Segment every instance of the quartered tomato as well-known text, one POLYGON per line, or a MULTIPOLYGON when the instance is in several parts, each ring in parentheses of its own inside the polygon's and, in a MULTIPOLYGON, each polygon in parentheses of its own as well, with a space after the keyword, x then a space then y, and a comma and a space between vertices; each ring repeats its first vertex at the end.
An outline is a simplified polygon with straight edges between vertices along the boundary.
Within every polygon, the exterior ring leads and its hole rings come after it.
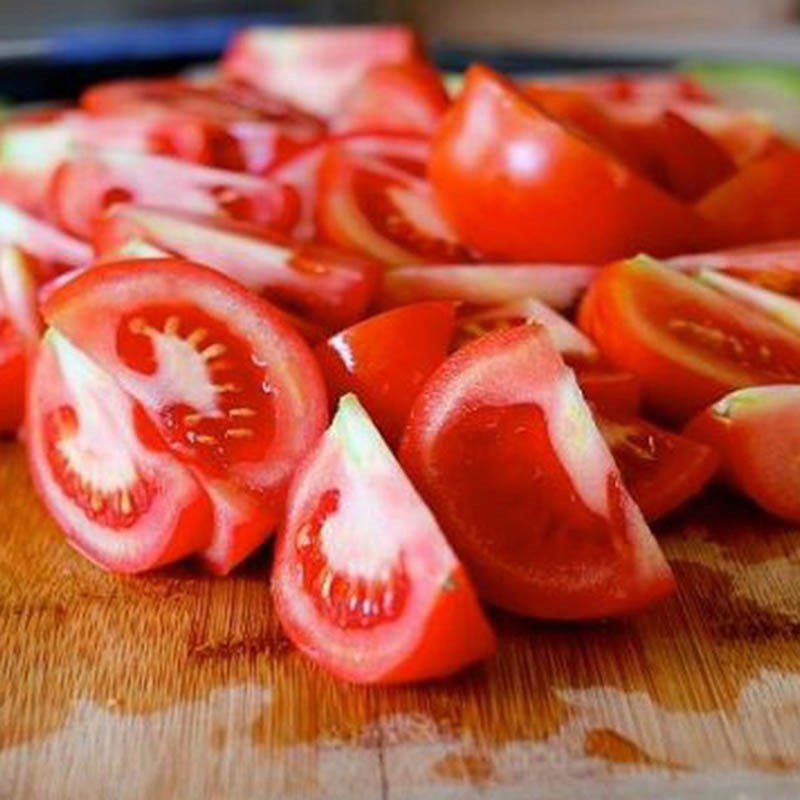
POLYGON ((48 331, 35 362, 28 393, 27 442, 31 472, 40 497, 76 549, 103 568, 119 572, 138 572, 177 560, 209 545, 212 529, 211 508, 204 491, 188 469, 172 456, 142 408, 107 374, 56 330, 48 331))
POLYGON ((703 224, 694 211, 643 178, 604 149, 554 119, 528 101, 508 81, 483 66, 470 68, 464 90, 446 115, 435 136, 430 166, 430 177, 441 206, 463 241, 488 257, 516 261, 542 261, 598 263, 642 251, 662 255, 695 250, 704 235, 703 224))
POLYGON ((487 601, 516 612, 541 618, 564 619, 594 618, 631 612, 669 594, 675 588, 671 572, 641 514, 631 498, 574 379, 541 327, 529 325, 487 335, 456 352, 432 375, 413 407, 401 448, 401 460, 487 601))
MULTIPOLYGON (((170 449, 194 470, 202 484, 256 497, 267 521, 241 549, 248 554, 265 538, 280 513, 289 477, 326 425, 327 413, 324 385, 313 355, 297 333, 264 301, 210 269, 179 260, 155 259, 114 263, 86 271, 48 297, 42 308, 47 321, 117 381, 143 408, 170 449)), ((222 571, 234 565, 229 563, 217 567, 222 571)))
MULTIPOLYGON (((250 290, 324 326, 336 328, 351 324, 362 317, 376 294, 380 277, 379 267, 369 260, 337 248, 310 243, 299 243, 279 234, 256 226, 181 212, 118 204, 96 230, 95 247, 101 258, 106 261, 118 254, 132 256, 135 250, 134 243, 139 242, 183 258, 205 264, 235 280, 250 290)), ((145 247, 144 256, 153 254, 145 247)))
POLYGON ((327 240, 363 253, 389 266, 398 266, 421 263, 470 261, 470 253, 461 243, 441 214, 431 188, 426 181, 378 160, 356 155, 342 148, 332 147, 324 159, 319 171, 317 225, 320 235, 327 240))
POLYGON ((97 220, 108 207, 120 202, 130 202, 242 220, 281 230, 289 230, 295 224, 299 210, 299 201, 292 190, 264 178, 196 165, 169 158, 118 151, 86 151, 64 161, 56 170, 50 184, 50 205, 52 215, 61 228, 81 238, 90 239, 97 220))
POLYGON ((475 306, 487 306, 508 303, 532 296, 557 309, 570 308, 598 273, 597 267, 577 265, 517 264, 447 264, 410 266, 392 269, 384 277, 381 304, 388 307, 426 300, 457 300, 475 306))
POLYGON ((604 268, 585 296, 579 312, 579 325, 597 344, 605 357, 618 368, 631 371, 641 379, 645 404, 662 417, 679 421, 696 413, 736 388, 769 383, 792 383, 800 380, 800 336, 765 317, 748 312, 747 307, 683 274, 644 257, 614 264, 604 268))
POLYGON ((421 680, 447 675, 494 652, 495 641, 467 575, 447 543, 435 519, 409 481, 355 397, 349 394, 342 400, 333 424, 297 473, 291 486, 286 522, 277 544, 272 584, 277 613, 290 639, 310 658, 340 678, 359 683, 395 683, 421 680))
POLYGON ((723 397, 692 420, 685 430, 685 435, 714 448, 721 458, 721 476, 769 512, 795 522, 800 521, 800 474, 796 455, 800 450, 800 386, 775 385, 741 389, 723 397))
POLYGON ((600 410, 594 414, 595 421, 613 456, 627 489, 647 520, 652 521, 660 518, 684 504, 690 498, 700 493, 716 472, 719 460, 711 448, 687 438, 660 428, 634 415, 611 415, 600 410))
POLYGON ((339 131, 377 131, 410 132, 428 135, 432 133, 449 104, 449 99, 440 75, 433 67, 421 61, 409 61, 404 63, 379 65, 371 68, 345 98, 341 110, 336 114, 332 127, 339 131))
POLYGON ((264 92, 286 98, 324 116, 331 116, 338 110, 347 95, 369 69, 377 65, 403 62, 420 59, 421 49, 414 31, 401 25, 368 26, 304 27, 250 27, 236 36, 224 54, 221 66, 224 76, 255 86, 264 92))
POLYGON ((426 379, 446 357, 453 334, 456 304, 447 302, 429 302, 410 305, 374 316, 337 334, 315 348, 333 401, 350 392, 355 393, 386 440, 393 445, 399 442, 410 408, 426 379))

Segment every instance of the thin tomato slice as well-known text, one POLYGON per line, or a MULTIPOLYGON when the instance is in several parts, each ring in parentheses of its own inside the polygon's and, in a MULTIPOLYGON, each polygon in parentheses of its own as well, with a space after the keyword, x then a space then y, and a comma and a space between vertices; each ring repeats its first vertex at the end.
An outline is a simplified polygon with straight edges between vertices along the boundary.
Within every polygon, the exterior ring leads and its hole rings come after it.
POLYGON ((311 659, 342 679, 360 683, 394 683, 422 680, 447 675, 492 654, 496 642, 467 576, 432 516, 354 395, 344 396, 332 425, 293 479, 285 524, 277 546, 272 582, 277 613, 289 637, 311 659))
POLYGON ((800 521, 800 470, 798 466, 797 454, 800 448, 800 386, 776 385, 742 389, 725 396, 693 419, 685 429, 685 435, 714 448, 721 458, 723 477, 768 512, 795 522, 800 521))
POLYGON ((661 417, 672 420, 684 420, 736 388, 769 383, 792 383, 800 380, 800 337, 768 318, 749 312, 746 306, 677 271, 646 258, 638 258, 605 267, 585 296, 579 312, 579 325, 597 344, 604 356, 617 367, 635 373, 642 381, 644 404, 661 417))
POLYGON ((585 619, 632 612, 670 593, 675 588, 671 572, 641 514, 624 487, 620 475, 572 375, 542 329, 531 325, 487 335, 456 352, 430 378, 413 407, 401 449, 401 461, 430 505, 486 600, 518 613, 552 619, 585 619))
POLYGON ((279 304, 286 309, 329 328, 340 328, 361 319, 376 295, 381 271, 375 263, 363 257, 329 246, 295 241, 289 237, 253 225, 203 216, 125 204, 116 206, 95 229, 95 247, 102 260, 111 260, 121 255, 133 256, 138 244, 145 244, 144 256, 152 255, 149 246, 208 266, 231 278, 250 290, 279 304))
POLYGON ((447 302, 429 302, 405 306, 370 318, 337 334, 316 348, 316 354, 323 370, 332 402, 350 392, 355 393, 386 440, 393 445, 399 442, 410 408, 426 379, 445 358, 454 332, 455 304, 447 302))
POLYGON ((102 568, 118 572, 139 572, 180 559, 206 546, 211 536, 211 509, 207 497, 188 469, 172 456, 139 405, 122 390, 114 380, 58 332, 52 330, 47 333, 35 363, 29 389, 26 439, 32 476, 40 497, 76 549, 102 568))

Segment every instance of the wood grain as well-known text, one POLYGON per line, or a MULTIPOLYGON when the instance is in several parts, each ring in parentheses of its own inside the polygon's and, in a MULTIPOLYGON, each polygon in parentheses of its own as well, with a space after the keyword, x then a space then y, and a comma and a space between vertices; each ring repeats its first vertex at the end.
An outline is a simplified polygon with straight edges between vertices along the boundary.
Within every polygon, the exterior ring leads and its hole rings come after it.
POLYGON ((454 680, 420 687, 386 690, 354 688, 329 679, 295 653, 281 634, 271 608, 267 583, 269 556, 264 553, 230 579, 213 579, 186 565, 139 579, 103 574, 72 551, 34 498, 19 445, 0 445, 0 494, 4 518, 0 535, 0 798, 303 798, 552 798, 799 797, 800 789, 800 535, 723 494, 710 496, 665 525, 659 532, 681 584, 677 597, 636 619, 588 626, 544 625, 495 614, 501 647, 495 660, 454 680))

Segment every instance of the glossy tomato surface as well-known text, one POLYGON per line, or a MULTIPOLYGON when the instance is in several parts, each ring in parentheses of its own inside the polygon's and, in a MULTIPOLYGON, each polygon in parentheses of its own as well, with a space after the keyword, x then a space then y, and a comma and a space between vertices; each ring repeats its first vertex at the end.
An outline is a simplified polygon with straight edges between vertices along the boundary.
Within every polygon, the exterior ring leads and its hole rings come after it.
POLYGON ((641 514, 624 487, 622 479, 572 375, 542 329, 529 325, 487 335, 456 352, 432 375, 413 407, 401 448, 401 462, 433 510, 486 600, 517 613, 549 619, 586 619, 631 612, 667 595, 675 588, 671 572, 641 514))
POLYGON ((583 299, 579 314, 580 327, 596 342, 604 356, 618 368, 632 372, 641 379, 645 405, 660 416, 672 420, 684 420, 736 388, 769 383, 794 383, 800 378, 800 337, 765 316, 752 313, 746 306, 685 275, 648 259, 641 258, 614 264, 604 268, 583 299))
POLYGON ((315 353, 322 367, 332 402, 351 391, 356 395, 386 440, 393 445, 399 442, 411 406, 425 381, 445 358, 449 350, 455 322, 455 304, 448 302, 428 302, 409 305, 377 315, 339 333, 317 346, 315 353))
POLYGON ((275 603, 282 625, 293 642, 310 658, 340 678, 358 683, 393 683, 421 680, 446 675, 493 653, 495 641, 470 582, 429 509, 424 504, 354 395, 345 396, 330 428, 296 474, 291 487, 285 526, 278 540, 272 582, 275 603))

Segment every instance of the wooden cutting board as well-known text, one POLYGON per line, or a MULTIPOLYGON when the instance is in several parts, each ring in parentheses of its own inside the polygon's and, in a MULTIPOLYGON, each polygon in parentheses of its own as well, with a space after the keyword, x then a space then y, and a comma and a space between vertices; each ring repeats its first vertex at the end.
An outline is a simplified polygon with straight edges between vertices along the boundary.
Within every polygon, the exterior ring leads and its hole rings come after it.
POLYGON ((495 614, 501 645, 494 660, 453 680, 414 688, 366 689, 337 684, 301 658, 282 637, 268 597, 268 555, 260 556, 230 579, 214 579, 186 566, 139 578, 106 575, 72 552, 33 496, 20 446, 0 444, 0 798, 81 798, 342 798, 348 800, 494 797, 501 798, 796 798, 800 787, 800 535, 721 493, 697 503, 658 531, 681 584, 678 596, 636 619, 589 625, 546 625, 495 614))

